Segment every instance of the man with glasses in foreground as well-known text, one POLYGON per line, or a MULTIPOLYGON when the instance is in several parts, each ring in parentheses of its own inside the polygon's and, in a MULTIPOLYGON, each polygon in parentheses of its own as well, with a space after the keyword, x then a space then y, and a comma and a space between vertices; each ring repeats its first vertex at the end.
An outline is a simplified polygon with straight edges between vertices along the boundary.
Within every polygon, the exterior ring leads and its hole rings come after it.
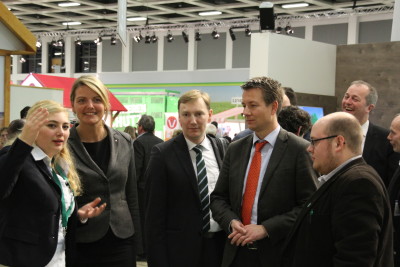
POLYGON ((283 257, 284 261, 281 266, 289 267, 300 266, 314 267, 329 266, 383 266, 388 267, 393 266, 392 224, 390 206, 385 186, 375 170, 365 162, 361 156, 362 132, 361 126, 355 117, 342 111, 328 115, 317 121, 311 132, 311 143, 307 150, 311 153, 314 169, 322 175, 319 179, 319 188, 303 207, 286 241, 283 257))

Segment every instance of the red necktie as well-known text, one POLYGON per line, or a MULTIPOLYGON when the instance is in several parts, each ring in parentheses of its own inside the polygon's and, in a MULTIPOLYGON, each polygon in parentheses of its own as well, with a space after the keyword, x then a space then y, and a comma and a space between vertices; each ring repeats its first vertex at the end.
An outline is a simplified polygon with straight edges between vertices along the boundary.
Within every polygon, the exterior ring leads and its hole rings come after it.
POLYGON ((252 159, 246 183, 245 192, 243 196, 242 211, 242 221, 245 226, 251 223, 252 208, 254 203, 256 193, 260 174, 261 162, 261 150, 265 144, 269 143, 266 140, 256 143, 255 152, 252 159))

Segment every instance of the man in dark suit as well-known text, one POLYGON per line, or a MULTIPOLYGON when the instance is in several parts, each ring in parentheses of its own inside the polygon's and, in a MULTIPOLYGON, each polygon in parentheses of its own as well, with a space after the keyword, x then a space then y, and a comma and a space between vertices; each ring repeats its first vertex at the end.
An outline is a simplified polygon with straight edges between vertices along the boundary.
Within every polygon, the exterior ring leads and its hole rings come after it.
POLYGON ((219 225, 214 221, 209 209, 209 194, 214 188, 222 162, 215 139, 206 136, 206 126, 211 120, 212 111, 210 107, 209 95, 198 90, 191 90, 182 95, 178 101, 179 119, 183 134, 153 147, 148 167, 146 173, 146 205, 145 232, 147 247, 147 257, 149 267, 167 266, 176 267, 219 267, 221 262, 225 236, 219 225))
MULTIPOLYGON (((388 190, 389 195, 390 199, 390 203, 392 208, 393 221, 394 231, 394 259, 396 267, 400 267, 400 210, 399 206, 400 196, 400 166, 398 166, 391 180, 388 190)), ((393 150, 398 153, 400 152, 400 114, 396 115, 391 124, 390 131, 389 136, 388 134, 388 139, 393 147, 393 150)))
POLYGON ((393 240, 391 214, 388 196, 383 183, 374 169, 365 162, 361 156, 362 131, 358 121, 352 116, 343 112, 338 112, 328 115, 316 122, 312 129, 311 136, 311 143, 308 149, 312 156, 314 169, 322 175, 319 179, 319 188, 303 207, 288 237, 284 247, 282 267, 297 267, 360 266, 389 267, 393 266, 393 240))
POLYGON ((306 151, 308 142, 281 128, 278 123, 276 115, 280 112, 283 95, 283 90, 278 82, 266 77, 258 77, 250 80, 242 86, 243 92, 242 101, 247 125, 255 133, 230 144, 224 162, 216 187, 211 196, 211 209, 215 219, 227 233, 228 237, 225 247, 222 266, 250 266, 254 267, 261 266, 277 267, 279 263, 281 247, 302 205, 312 194, 316 189, 315 182, 316 178, 314 173, 309 155, 306 151))
MULTIPOLYGON (((145 173, 150 157, 151 150, 154 145, 158 144, 163 142, 163 140, 154 135, 155 126, 155 122, 153 117, 148 115, 142 115, 137 124, 138 128, 138 132, 139 136, 137 138, 134 142, 134 146, 135 162, 137 182, 139 207, 141 224, 142 229, 144 229, 144 220, 145 212, 144 214, 145 194, 145 173)), ((138 256, 140 260, 146 258, 145 247, 145 239, 143 239, 143 243, 144 253, 138 256)))
POLYGON ((378 98, 377 90, 367 82, 359 80, 360 81, 353 81, 347 90, 342 100, 342 111, 349 113, 355 116, 362 128, 363 132, 363 141, 362 145, 363 151, 362 155, 365 161, 376 170, 384 182, 387 187, 398 165, 400 158, 400 154, 394 153, 392 148, 387 139, 389 132, 388 130, 373 124, 369 120, 369 113, 375 108, 378 98))

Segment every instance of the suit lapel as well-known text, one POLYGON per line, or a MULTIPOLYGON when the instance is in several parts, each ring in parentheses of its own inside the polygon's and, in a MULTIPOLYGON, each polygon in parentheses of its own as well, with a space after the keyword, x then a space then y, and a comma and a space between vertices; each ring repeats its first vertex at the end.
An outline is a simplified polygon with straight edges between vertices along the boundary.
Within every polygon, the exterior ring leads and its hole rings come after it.
POLYGON ((287 146, 287 140, 288 138, 287 133, 285 130, 281 129, 279 133, 268 164, 263 180, 260 191, 260 195, 259 198, 261 198, 271 180, 272 179, 277 178, 272 175, 279 164, 286 150, 287 146))
POLYGON ((72 127, 70 131, 69 144, 70 142, 70 149, 74 151, 74 156, 80 159, 80 161, 84 163, 86 165, 91 169, 95 171, 102 176, 107 179, 104 173, 98 165, 94 162, 81 141, 76 129, 76 127, 72 127))
POLYGON ((107 172, 111 172, 113 171, 113 167, 117 165, 117 161, 116 163, 117 157, 117 153, 119 144, 121 140, 120 139, 117 133, 109 128, 110 127, 106 126, 107 132, 108 130, 108 134, 107 138, 109 138, 110 148, 110 156, 107 172))
POLYGON ((363 156, 365 159, 364 155, 368 155, 367 156, 368 159, 369 155, 373 150, 373 144, 376 143, 372 140, 374 140, 375 130, 373 125, 370 121, 367 133, 365 140, 363 151, 363 156))
POLYGON ((391 179, 390 186, 389 184, 388 191, 391 205, 393 205, 396 199, 398 199, 400 192, 399 193, 400 185, 400 165, 396 170, 392 178, 391 179))
POLYGON ((61 194, 61 190, 59 186, 55 183, 52 177, 52 175, 49 171, 47 166, 46 165, 43 161, 44 160, 34 161, 39 170, 43 175, 45 177, 46 183, 47 181, 54 190, 55 188, 55 191, 58 195, 59 197, 61 194))
MULTIPOLYGON (((243 144, 244 145, 240 147, 242 151, 239 151, 240 155, 245 155, 244 158, 240 157, 238 157, 239 164, 238 165, 238 170, 237 174, 236 179, 232 181, 232 184, 234 184, 238 186, 238 188, 236 198, 241 200, 243 196, 244 182, 246 178, 246 173, 247 167, 249 163, 251 150, 253 145, 253 134, 250 135, 244 138, 243 144)), ((235 211, 240 213, 241 207, 241 205, 238 207, 240 211, 235 211)), ((234 168, 234 165, 230 167, 234 168)), ((241 204, 241 201, 238 202, 241 204)))
POLYGON ((173 148, 179 162, 184 172, 184 175, 188 178, 192 188, 199 199, 199 203, 200 205, 200 200, 197 181, 196 173, 194 169, 192 161, 189 153, 189 149, 182 133, 181 135, 180 135, 174 139, 175 144, 176 144, 173 148))
POLYGON ((219 168, 220 170, 222 166, 222 160, 220 156, 220 155, 219 151, 220 152, 216 143, 217 142, 214 138, 207 136, 205 137, 208 138, 210 142, 213 149, 214 154, 219 168))

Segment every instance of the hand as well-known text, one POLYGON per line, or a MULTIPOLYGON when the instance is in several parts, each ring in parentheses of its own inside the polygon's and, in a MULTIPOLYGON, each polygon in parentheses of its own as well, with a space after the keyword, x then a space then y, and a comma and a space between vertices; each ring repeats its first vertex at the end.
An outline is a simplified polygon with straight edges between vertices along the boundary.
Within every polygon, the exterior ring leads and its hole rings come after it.
POLYGON ((18 138, 27 144, 31 146, 34 144, 37 137, 42 126, 48 121, 48 117, 49 113, 46 108, 40 108, 36 110, 31 114, 30 114, 26 121, 21 133, 18 138))
POLYGON ((78 215, 80 220, 86 220, 86 219, 95 217, 101 214, 104 210, 106 206, 106 203, 101 204, 103 205, 97 206, 101 201, 101 198, 99 197, 98 197, 92 201, 93 202, 88 203, 80 208, 78 211, 78 215))
POLYGON ((245 245, 264 238, 268 236, 268 234, 264 226, 260 225, 250 224, 245 226, 244 227, 242 223, 241 232, 239 233, 233 233, 227 237, 229 238, 232 236, 231 244, 233 244, 237 246, 242 245, 240 246, 245 246, 245 245))
POLYGON ((240 243, 240 239, 245 236, 246 232, 246 228, 245 230, 243 223, 238 220, 232 220, 230 225, 232 230, 232 232, 228 237, 230 240, 231 238, 231 244, 234 244, 239 245, 240 243))

